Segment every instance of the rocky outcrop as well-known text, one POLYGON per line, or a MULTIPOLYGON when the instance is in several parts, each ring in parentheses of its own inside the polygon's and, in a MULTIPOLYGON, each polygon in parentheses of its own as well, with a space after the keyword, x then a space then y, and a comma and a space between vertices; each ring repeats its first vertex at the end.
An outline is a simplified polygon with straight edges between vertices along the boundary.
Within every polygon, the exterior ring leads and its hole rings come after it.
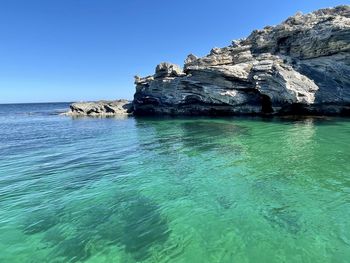
POLYGON ((199 58, 192 54, 187 57, 182 71, 179 66, 168 63, 162 63, 157 66, 155 74, 144 78, 135 77, 136 91, 134 98, 134 113, 138 115, 147 114, 171 114, 175 115, 214 114, 350 114, 350 6, 340 6, 334 8, 322 9, 312 13, 304 15, 299 13, 276 26, 268 26, 261 30, 256 30, 247 38, 234 41, 230 46, 222 48, 215 48, 205 57, 199 58))
POLYGON ((126 116, 131 114, 133 108, 131 102, 127 100, 117 100, 113 101, 108 101, 86 102, 80 102, 74 103, 70 105, 70 110, 64 115, 73 116, 119 116, 121 115, 126 116))

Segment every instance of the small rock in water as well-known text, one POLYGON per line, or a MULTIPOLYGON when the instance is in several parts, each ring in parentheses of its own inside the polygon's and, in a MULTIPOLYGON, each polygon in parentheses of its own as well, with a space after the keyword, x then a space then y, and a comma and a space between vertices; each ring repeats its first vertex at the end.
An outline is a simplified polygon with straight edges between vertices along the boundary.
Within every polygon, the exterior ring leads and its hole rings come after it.
POLYGON ((133 110, 133 105, 131 101, 125 100, 116 100, 114 101, 107 101, 85 102, 77 102, 70 105, 70 110, 63 115, 72 116, 126 116, 131 115, 133 110))

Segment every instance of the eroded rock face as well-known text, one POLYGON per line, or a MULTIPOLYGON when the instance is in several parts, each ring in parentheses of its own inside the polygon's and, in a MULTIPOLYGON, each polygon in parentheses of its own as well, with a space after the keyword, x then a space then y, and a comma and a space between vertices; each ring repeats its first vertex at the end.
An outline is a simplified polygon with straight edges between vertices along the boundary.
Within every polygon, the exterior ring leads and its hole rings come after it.
POLYGON ((191 54, 186 59, 183 71, 176 65, 168 63, 162 63, 157 66, 155 74, 144 78, 135 78, 136 90, 134 97, 134 108, 135 114, 183 114, 187 115, 198 114, 340 114, 350 114, 350 6, 340 6, 334 8, 322 9, 307 15, 303 15, 299 13, 276 26, 254 31, 251 35, 244 39, 233 41, 230 46, 222 48, 215 48, 205 57, 199 58, 191 54))
POLYGON ((121 115, 126 116, 132 114, 132 103, 127 100, 116 100, 114 101, 107 101, 85 102, 80 102, 74 103, 70 105, 70 110, 64 115, 75 116, 117 116, 121 115))

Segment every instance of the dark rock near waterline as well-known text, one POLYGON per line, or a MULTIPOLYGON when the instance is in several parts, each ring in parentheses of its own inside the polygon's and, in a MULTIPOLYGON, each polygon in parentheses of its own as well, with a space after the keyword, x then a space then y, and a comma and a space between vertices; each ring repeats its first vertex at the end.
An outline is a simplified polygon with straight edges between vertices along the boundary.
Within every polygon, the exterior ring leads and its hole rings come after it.
POLYGON ((168 114, 173 115, 205 115, 260 114, 268 115, 275 114, 322 114, 326 115, 337 114, 350 115, 350 6, 346 5, 333 8, 322 9, 309 14, 303 15, 299 13, 276 26, 270 26, 260 30, 256 30, 247 38, 235 41, 228 47, 212 49, 209 55, 202 58, 198 58, 192 54, 186 59, 183 71, 179 66, 169 63, 162 63, 157 66, 155 74, 144 78, 135 77, 136 90, 133 103, 134 115, 168 114))
POLYGON ((108 101, 86 102, 77 102, 70 105, 70 111, 63 114, 70 116, 127 116, 131 114, 133 110, 132 102, 126 100, 120 99, 122 100, 108 101))

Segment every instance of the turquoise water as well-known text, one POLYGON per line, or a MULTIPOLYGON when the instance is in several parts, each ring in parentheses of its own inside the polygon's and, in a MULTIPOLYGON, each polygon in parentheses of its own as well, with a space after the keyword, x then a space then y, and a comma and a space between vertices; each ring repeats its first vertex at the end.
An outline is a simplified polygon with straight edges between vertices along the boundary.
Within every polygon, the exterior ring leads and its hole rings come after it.
POLYGON ((190 118, 157 119, 151 118, 81 118, 75 119, 54 114, 67 108, 67 104, 0 105, 0 262, 214 262, 330 262, 350 262, 350 119, 306 119, 190 118))

